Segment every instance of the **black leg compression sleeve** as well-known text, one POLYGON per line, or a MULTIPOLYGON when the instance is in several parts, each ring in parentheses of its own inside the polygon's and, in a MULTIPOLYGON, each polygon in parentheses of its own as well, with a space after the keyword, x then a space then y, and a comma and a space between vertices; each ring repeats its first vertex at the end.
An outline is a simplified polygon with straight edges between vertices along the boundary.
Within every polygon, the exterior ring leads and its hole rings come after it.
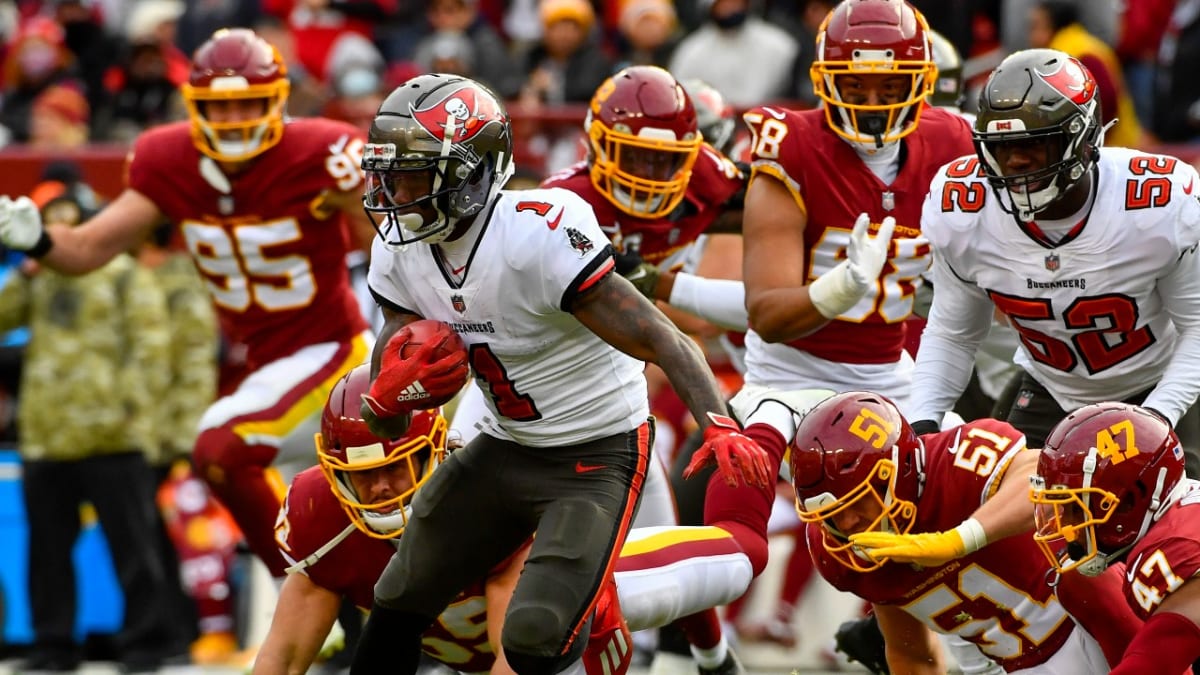
POLYGON ((400 675, 416 675, 420 661, 422 633, 433 623, 435 618, 408 612, 386 608, 375 602, 361 634, 350 670, 351 675, 377 675, 381 673, 400 675))

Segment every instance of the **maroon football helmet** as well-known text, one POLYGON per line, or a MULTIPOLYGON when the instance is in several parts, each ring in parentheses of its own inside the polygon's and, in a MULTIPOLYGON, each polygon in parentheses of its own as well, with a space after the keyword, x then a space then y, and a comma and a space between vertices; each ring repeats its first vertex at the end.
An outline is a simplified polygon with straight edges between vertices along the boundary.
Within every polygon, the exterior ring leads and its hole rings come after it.
POLYGON ((219 161, 244 161, 262 153, 279 142, 283 132, 285 106, 290 88, 285 64, 277 49, 250 29, 242 28, 219 29, 195 51, 189 80, 181 86, 181 94, 191 120, 193 142, 201 152, 219 161), (214 101, 242 100, 259 98, 263 103, 262 115, 251 119, 235 121, 216 121, 208 119, 207 104, 214 101))
POLYGON ((1059 572, 1077 568, 1086 575, 1101 574, 1110 562, 1127 552, 1174 501, 1184 478, 1184 455, 1179 439, 1166 421, 1145 409, 1122 403, 1100 403, 1077 409, 1053 428, 1040 454, 1036 475, 1032 477, 1030 498, 1035 503, 1036 541, 1059 572))
POLYGON ((852 508, 863 509, 874 517, 869 526, 859 531, 881 531, 907 533, 913 525, 916 514, 916 504, 923 481, 923 447, 907 421, 889 399, 874 393, 857 391, 834 395, 813 407, 802 419, 789 452, 792 477, 800 519, 807 523, 820 523, 824 528, 823 546, 839 563, 857 571, 871 571, 883 565, 855 550, 846 538, 854 532, 842 532, 836 525, 837 517, 852 508))
POLYGON ((702 141, 694 106, 684 89, 667 70, 654 66, 631 66, 610 77, 595 91, 584 124, 589 140, 590 182, 619 209, 638 218, 660 218, 670 213, 684 197, 702 141))
POLYGON ((358 529, 373 538, 388 539, 400 536, 407 523, 407 504, 417 489, 424 484, 444 457, 448 424, 438 409, 413 412, 410 425, 403 437, 382 440, 370 432, 360 412, 362 397, 370 388, 369 365, 360 365, 345 374, 335 385, 325 406, 316 440, 318 460, 334 494, 358 529), (357 495, 348 474, 352 472, 374 470, 399 464, 411 482, 410 486, 387 499, 368 503, 357 495))
POLYGON ((927 25, 921 13, 903 0, 844 0, 828 14, 818 33, 815 59, 810 70, 814 91, 823 101, 827 123, 833 131, 848 141, 867 147, 878 147, 898 140, 916 129, 925 97, 933 92, 938 77, 927 25), (845 100, 839 88, 839 77, 905 74, 908 78, 905 94, 893 103, 845 100))

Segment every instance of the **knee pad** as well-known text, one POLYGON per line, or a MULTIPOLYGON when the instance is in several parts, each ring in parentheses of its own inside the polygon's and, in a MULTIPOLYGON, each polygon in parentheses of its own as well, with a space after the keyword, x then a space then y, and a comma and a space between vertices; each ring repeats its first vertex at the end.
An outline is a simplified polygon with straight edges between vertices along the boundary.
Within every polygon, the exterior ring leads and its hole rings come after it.
POLYGON ((587 645, 592 623, 591 616, 582 626, 574 641, 563 650, 564 636, 559 632, 552 634, 546 629, 561 623, 550 608, 543 605, 519 607, 509 612, 503 628, 502 642, 506 660, 518 675, 555 675, 582 657, 587 645))

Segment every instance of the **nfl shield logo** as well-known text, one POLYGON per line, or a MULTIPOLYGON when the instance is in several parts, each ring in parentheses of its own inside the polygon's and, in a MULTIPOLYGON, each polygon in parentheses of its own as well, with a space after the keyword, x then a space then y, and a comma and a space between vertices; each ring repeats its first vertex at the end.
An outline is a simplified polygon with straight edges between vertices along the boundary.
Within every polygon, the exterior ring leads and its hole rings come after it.
POLYGON ((1014 403, 1014 407, 1018 409, 1026 409, 1031 404, 1035 394, 1031 390, 1023 389, 1019 393, 1014 403))
POLYGON ((1045 268, 1049 271, 1058 271, 1060 264, 1060 260, 1059 255, 1055 253, 1051 253, 1045 257, 1044 262, 1045 268))
POLYGON ((892 211, 895 207, 895 197, 894 193, 890 191, 887 191, 882 194, 881 203, 882 208, 886 211, 892 211))
POLYGON ((452 306, 456 311, 460 313, 464 313, 466 309, 466 305, 463 296, 459 294, 456 294, 451 297, 452 306))

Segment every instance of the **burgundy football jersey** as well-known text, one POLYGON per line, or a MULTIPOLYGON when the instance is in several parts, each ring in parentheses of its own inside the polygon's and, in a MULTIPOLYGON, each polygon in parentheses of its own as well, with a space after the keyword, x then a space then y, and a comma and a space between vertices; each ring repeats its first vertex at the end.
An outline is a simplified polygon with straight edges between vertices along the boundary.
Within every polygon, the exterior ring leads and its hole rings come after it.
POLYGON ((591 205, 602 229, 619 251, 636 247, 645 261, 658 265, 674 258, 701 235, 721 213, 727 201, 743 187, 745 180, 735 165, 710 146, 703 144, 686 191, 683 206, 666 217, 655 219, 636 218, 616 208, 606 196, 595 188, 590 179, 586 161, 580 162, 549 177, 542 183, 542 187, 561 187, 576 193, 591 205))
MULTIPOLYGON (((320 467, 309 467, 294 478, 276 524, 276 540, 289 565, 304 564, 303 571, 316 585, 348 598, 364 610, 372 606, 374 585, 395 550, 391 542, 369 537, 356 529, 333 492, 320 467), (319 556, 319 551, 337 539, 341 539, 319 556)), ((496 659, 487 635, 485 581, 480 579, 458 595, 424 634, 422 646, 425 653, 454 670, 464 673, 487 673, 496 659)), ((591 675, 622 675, 627 669, 632 656, 632 644, 612 582, 597 604, 584 660, 591 675)), ((507 569, 511 558, 496 566, 495 571, 507 569)))
POLYGON ((752 109, 743 116, 754 133, 752 172, 770 174, 785 183, 808 216, 804 234, 808 284, 844 260, 850 233, 859 214, 865 212, 871 217, 872 233, 887 215, 895 218, 896 226, 891 249, 874 292, 870 292, 852 308, 817 331, 788 343, 793 347, 830 361, 853 364, 892 363, 900 359, 905 337, 905 321, 912 313, 916 280, 929 266, 930 245, 920 231, 921 209, 931 181, 941 166, 960 156, 974 153, 970 127, 960 116, 935 108, 924 109, 917 129, 903 139, 901 169, 891 185, 885 185, 862 161, 852 146, 828 129, 823 110, 793 111, 766 106, 752 109))
POLYGON ((1126 582, 1124 589, 1127 602, 1137 615, 1145 621, 1168 596, 1200 571, 1200 482, 1187 480, 1186 491, 1179 502, 1169 508, 1159 521, 1152 525, 1142 539, 1135 544, 1126 557, 1126 582))
POLYGON ((346 342, 367 329, 350 286, 345 258, 351 242, 343 214, 320 208, 319 195, 327 191, 349 191, 361 185, 362 132, 347 124, 323 119, 297 119, 287 123, 281 142, 255 159, 247 170, 228 178, 193 146, 187 121, 154 128, 138 137, 128 164, 128 186, 149 198, 178 227, 198 269, 206 281, 226 335, 234 342, 246 345, 250 370, 292 353, 304 346, 325 342, 346 342))
MULTIPOLYGON (((1029 533, 999 540, 966 557, 932 569, 909 564, 889 563, 869 573, 856 572, 836 561, 823 547, 822 538, 831 535, 819 524, 808 524, 805 530, 810 552, 820 573, 835 587, 876 604, 898 606, 937 632, 957 635, 974 644, 1008 671, 1035 666, 1048 660, 1066 641, 1074 625, 1047 582, 1050 566, 1029 533)), ((944 531, 955 527, 972 514, 997 489, 1012 457, 1024 447, 1023 435, 1005 422, 987 419, 973 422, 941 433, 924 436, 925 488, 919 499, 913 533, 944 531)))

